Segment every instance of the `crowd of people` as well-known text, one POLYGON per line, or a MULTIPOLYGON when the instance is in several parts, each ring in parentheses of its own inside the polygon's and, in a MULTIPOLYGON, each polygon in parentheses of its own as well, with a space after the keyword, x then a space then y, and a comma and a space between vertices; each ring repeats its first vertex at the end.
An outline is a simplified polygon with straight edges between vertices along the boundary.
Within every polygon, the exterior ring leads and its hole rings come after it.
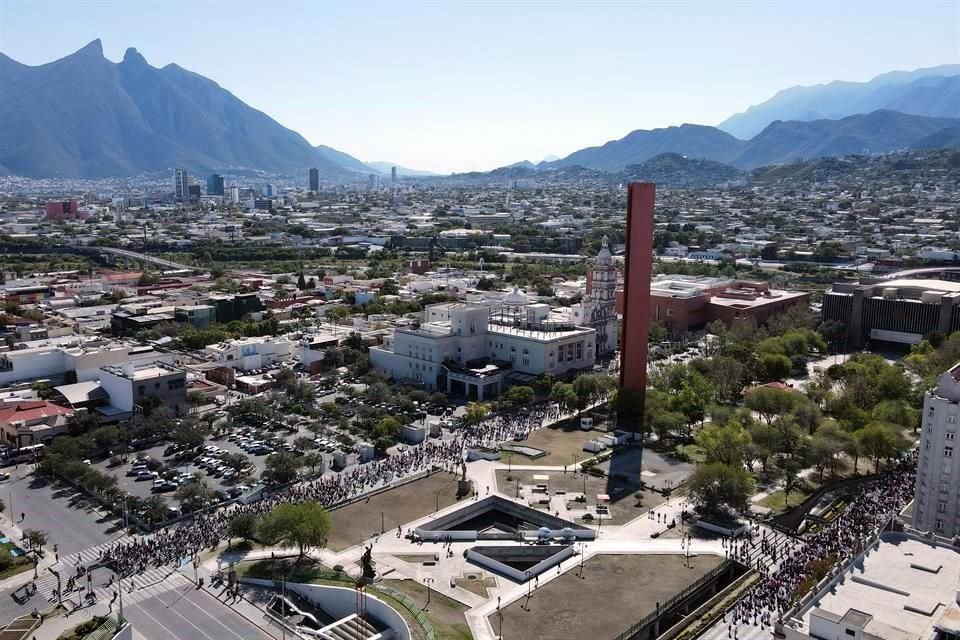
POLYGON ((300 483, 268 493, 258 501, 200 515, 177 526, 159 530, 154 534, 126 542, 119 542, 101 552, 100 562, 112 565, 121 576, 132 576, 143 573, 152 566, 176 565, 205 549, 214 548, 226 539, 230 520, 241 514, 250 514, 258 518, 268 514, 276 505, 313 500, 328 508, 349 501, 401 479, 433 469, 459 471, 463 463, 465 437, 458 434, 455 438, 444 440, 429 440, 417 447, 406 447, 389 456, 311 481, 300 483))
POLYGON ((509 440, 523 440, 534 430, 558 420, 562 416, 557 404, 550 402, 539 402, 515 409, 511 411, 492 414, 478 424, 474 424, 464 421, 461 435, 464 445, 472 447, 496 447, 499 443, 509 440))
POLYGON ((868 539, 890 523, 913 497, 916 455, 909 455, 888 469, 870 489, 857 494, 846 510, 815 533, 802 539, 753 528, 746 540, 730 542, 730 556, 765 574, 760 582, 744 595, 724 616, 728 637, 737 639, 741 624, 769 629, 803 594, 798 592, 798 586, 811 575, 811 563, 827 560, 833 567, 854 557, 863 550, 868 539))
POLYGON ((178 526, 159 530, 154 534, 131 541, 117 543, 102 551, 100 561, 112 565, 119 575, 126 577, 144 573, 150 567, 175 566, 205 549, 214 548, 227 539, 229 522, 239 514, 250 514, 258 518, 268 514, 276 505, 313 500, 328 508, 344 503, 401 479, 433 469, 441 469, 453 472, 461 472, 466 447, 493 446, 506 440, 526 438, 530 432, 559 419, 561 413, 556 403, 540 402, 509 411, 492 414, 477 424, 462 421, 452 438, 427 441, 418 446, 405 447, 389 456, 311 481, 300 483, 275 491, 266 493, 262 499, 252 503, 200 514, 178 526))

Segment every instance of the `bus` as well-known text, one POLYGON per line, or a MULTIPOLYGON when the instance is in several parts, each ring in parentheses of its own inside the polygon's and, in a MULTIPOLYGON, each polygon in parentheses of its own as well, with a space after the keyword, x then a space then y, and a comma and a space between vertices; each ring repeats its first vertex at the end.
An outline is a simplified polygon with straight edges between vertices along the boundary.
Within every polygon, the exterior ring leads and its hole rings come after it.
POLYGON ((4 464, 21 464, 35 462, 42 458, 45 445, 39 442, 38 444, 28 445, 10 451, 5 454, 4 459, 4 464))

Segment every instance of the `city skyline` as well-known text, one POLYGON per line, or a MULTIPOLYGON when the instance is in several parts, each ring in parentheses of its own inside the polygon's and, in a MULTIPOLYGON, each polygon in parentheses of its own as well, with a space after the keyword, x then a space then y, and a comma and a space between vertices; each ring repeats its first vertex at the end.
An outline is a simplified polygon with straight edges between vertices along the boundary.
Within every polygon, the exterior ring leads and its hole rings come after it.
POLYGON ((274 3, 268 6, 211 2, 191 7, 189 14, 176 11, 177 3, 119 6, 107 3, 31 3, 7 0, 0 5, 0 52, 31 66, 51 62, 100 37, 107 59, 120 60, 126 47, 136 47, 154 67, 174 63, 209 78, 315 144, 327 144, 365 161, 384 160, 409 168, 441 172, 485 170, 526 159, 534 162, 621 137, 631 131, 690 123, 714 125, 788 87, 841 80, 862 81, 887 71, 940 65, 960 60, 960 10, 954 2, 887 3, 681 4, 468 4, 452 7, 433 4, 274 3), (232 12, 244 19, 218 23, 232 12), (136 28, 148 21, 154 26, 149 32, 136 28))

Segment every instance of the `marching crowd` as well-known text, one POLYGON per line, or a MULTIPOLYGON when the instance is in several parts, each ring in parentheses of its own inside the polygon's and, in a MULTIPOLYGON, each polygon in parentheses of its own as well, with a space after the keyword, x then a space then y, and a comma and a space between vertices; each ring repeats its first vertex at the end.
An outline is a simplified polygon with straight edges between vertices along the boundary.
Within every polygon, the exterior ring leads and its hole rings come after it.
MULTIPOLYGON (((428 441, 417 447, 407 447, 393 455, 338 473, 276 491, 256 502, 200 515, 190 522, 124 543, 117 543, 102 553, 101 562, 112 564, 121 577, 141 574, 152 566, 178 565, 203 550, 216 547, 226 538, 229 522, 239 514, 265 515, 278 504, 314 500, 328 508, 356 498, 399 479, 434 468, 459 471, 463 465, 465 446, 490 446, 511 438, 522 439, 531 431, 560 417, 557 405, 542 402, 510 413, 492 415, 478 424, 464 424, 452 439, 428 441)), ((724 616, 729 638, 737 638, 740 624, 769 628, 792 604, 796 589, 806 576, 810 562, 831 558, 841 562, 857 554, 867 538, 880 528, 911 499, 915 458, 904 458, 883 474, 871 490, 858 494, 848 509, 818 532, 803 540, 751 527, 747 539, 725 541, 728 555, 764 573, 763 579, 724 616)))
POLYGON ((724 617, 728 637, 737 639, 740 625, 750 625, 769 629, 794 603, 798 586, 810 575, 810 563, 830 559, 832 565, 841 564, 857 555, 871 536, 888 524, 912 498, 916 465, 915 454, 900 460, 882 475, 869 491, 859 493, 844 512, 813 535, 801 540, 778 534, 758 535, 759 528, 752 529, 749 538, 739 542, 731 542, 731 556, 765 573, 759 583, 744 596, 724 617))
POLYGON ((523 439, 533 430, 558 419, 561 415, 557 404, 541 402, 507 412, 492 414, 478 424, 462 423, 454 437, 446 440, 427 441, 416 447, 407 447, 393 455, 311 481, 294 485, 269 494, 257 502, 199 515, 177 527, 158 530, 155 534, 127 542, 118 542, 101 553, 100 561, 112 565, 121 576, 140 575, 152 566, 176 565, 206 548, 214 548, 227 538, 228 524, 239 514, 265 515, 278 504, 313 500, 328 508, 349 501, 397 480, 434 468, 439 468, 454 472, 462 469, 465 447, 492 446, 509 439, 523 439))
POLYGON ((239 514, 251 514, 257 517, 265 516, 275 505, 313 500, 328 508, 384 486, 395 480, 437 467, 453 470, 460 467, 463 454, 462 442, 458 439, 442 441, 428 441, 418 447, 409 447, 394 455, 359 466, 344 472, 286 488, 271 494, 256 502, 197 516, 195 520, 184 523, 177 527, 158 530, 155 534, 124 543, 117 543, 102 553, 101 561, 112 565, 123 576, 143 573, 150 567, 177 563, 207 548, 214 548, 226 539, 229 522, 239 514))
POLYGON ((545 423, 549 424, 559 419, 561 414, 558 405, 548 402, 541 402, 523 407, 512 411, 493 414, 477 425, 465 424, 462 433, 462 437, 466 446, 477 447, 495 447, 500 443, 510 439, 522 440, 526 438, 530 432, 541 427, 545 423))

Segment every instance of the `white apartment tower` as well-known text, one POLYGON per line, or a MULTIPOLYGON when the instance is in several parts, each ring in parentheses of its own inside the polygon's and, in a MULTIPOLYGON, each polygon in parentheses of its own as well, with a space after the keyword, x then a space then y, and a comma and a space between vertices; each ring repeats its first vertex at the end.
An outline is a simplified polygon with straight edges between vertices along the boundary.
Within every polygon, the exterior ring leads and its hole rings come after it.
POLYGON ((936 387, 925 394, 921 425, 922 431, 920 442, 913 512, 913 528, 923 531, 929 531, 945 537, 960 535, 960 470, 954 462, 954 453, 957 446, 958 423, 960 419, 960 362, 939 377, 936 387))
POLYGON ((182 168, 176 168, 174 171, 174 192, 176 200, 185 201, 189 198, 189 177, 186 169, 182 168))

